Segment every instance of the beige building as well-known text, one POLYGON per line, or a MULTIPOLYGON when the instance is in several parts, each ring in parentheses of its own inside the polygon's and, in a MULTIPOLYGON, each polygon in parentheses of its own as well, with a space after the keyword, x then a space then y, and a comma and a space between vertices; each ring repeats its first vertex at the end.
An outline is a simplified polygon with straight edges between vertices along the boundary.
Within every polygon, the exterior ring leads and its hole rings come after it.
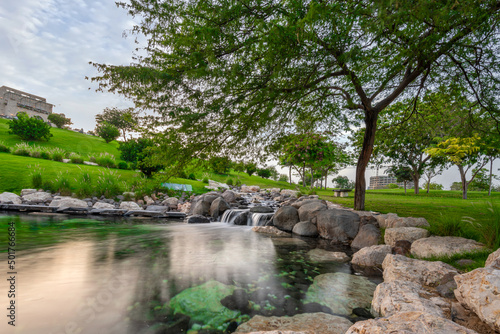
POLYGON ((0 117, 14 117, 20 112, 25 112, 32 117, 37 116, 41 117, 44 121, 48 122, 48 115, 52 113, 54 105, 46 102, 45 98, 31 94, 5 86, 0 86, 0 117))
MULTIPOLYGON (((401 182, 397 182, 397 180, 395 177, 385 176, 373 176, 375 177, 370 177, 370 183, 368 189, 369 190, 382 189, 386 188, 387 185, 392 184, 396 184, 400 187, 403 188, 405 183, 401 182)), ((407 182, 406 186, 407 188, 408 189, 413 187, 413 182, 407 182)))

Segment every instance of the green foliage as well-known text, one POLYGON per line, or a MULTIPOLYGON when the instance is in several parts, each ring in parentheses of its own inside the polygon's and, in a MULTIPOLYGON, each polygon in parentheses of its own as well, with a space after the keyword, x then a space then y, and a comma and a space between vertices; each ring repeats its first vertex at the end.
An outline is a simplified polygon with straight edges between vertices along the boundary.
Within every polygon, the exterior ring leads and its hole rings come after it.
POLYGON ((138 113, 133 110, 133 108, 122 109, 114 108, 105 108, 101 114, 96 115, 96 121, 98 124, 102 124, 106 123, 112 125, 119 130, 121 130, 123 135, 123 139, 126 140, 126 131, 133 131, 137 126, 139 122, 139 118, 138 113))
POLYGON ((239 172, 245 172, 245 163, 240 161, 240 162, 233 163, 233 167, 234 171, 239 172))
POLYGON ((190 173, 188 176, 188 179, 192 180, 196 180, 196 177, 194 173, 190 173))
POLYGON ((232 164, 231 160, 227 157, 212 157, 208 160, 207 165, 209 170, 215 173, 220 174, 227 174, 232 166, 232 164))
POLYGON ((443 185, 431 182, 429 185, 429 189, 432 190, 443 190, 444 188, 444 186, 443 185))
POLYGON ((233 179, 229 178, 226 180, 226 184, 230 186, 234 185, 233 184, 233 179))
POLYGON ((284 174, 280 174, 279 177, 278 181, 284 182, 288 182, 289 180, 289 179, 288 175, 284 174))
POLYGON ((48 120, 59 128, 63 128, 65 125, 69 125, 73 124, 70 118, 66 118, 65 114, 64 114, 53 113, 48 116, 48 120))
POLYGON ((129 167, 127 163, 123 161, 120 161, 117 166, 120 169, 128 169, 129 167))
POLYGON ((51 161, 52 160, 62 162, 62 161, 64 157, 66 152, 63 150, 58 148, 54 148, 50 150, 51 161))
POLYGON ((27 143, 18 143, 20 144, 16 144, 13 149, 12 154, 22 156, 30 156, 31 148, 27 143))
POLYGON ((86 172, 82 172, 82 173, 78 182, 78 186, 76 190, 76 192, 77 196, 81 198, 92 197, 94 194, 94 188, 92 184, 92 177, 90 173, 86 172))
POLYGON ((206 177, 205 176, 202 180, 203 183, 208 184, 209 183, 209 179, 206 177))
POLYGON ((484 251, 469 252, 461 253, 450 256, 436 256, 428 258, 424 258, 424 260, 431 261, 440 261, 448 264, 464 272, 468 272, 478 268, 484 267, 487 259, 491 251, 489 250, 482 250, 484 251), (458 261, 463 259, 468 259, 474 262, 471 264, 463 265, 458 261))
POLYGON ((105 140, 106 144, 118 138, 120 134, 120 133, 117 127, 113 125, 106 122, 102 122, 104 123, 98 123, 95 130, 97 135, 105 140))
POLYGON ((32 186, 34 189, 42 189, 43 187, 43 181, 42 170, 37 166, 35 166, 35 167, 31 173, 30 174, 31 178, 32 186))
POLYGON ((116 171, 111 170, 107 170, 102 172, 98 177, 96 181, 95 189, 95 193, 97 197, 103 196, 107 198, 112 198, 124 192, 124 186, 120 176, 116 171))
MULTIPOLYGON (((473 180, 468 184, 468 190, 473 191, 488 191, 489 189, 489 172, 487 169, 483 168, 479 170, 473 169, 473 173, 477 173, 473 180)), ((493 179, 499 179, 493 173, 492 178, 493 179)))
POLYGON ((95 159, 95 161, 99 166, 111 168, 115 168, 116 166, 116 162, 115 157, 107 153, 100 153, 95 159))
POLYGON ((464 221, 472 225, 472 227, 481 237, 481 241, 489 248, 495 250, 500 248, 500 205, 495 205, 488 201, 484 206, 480 208, 480 209, 485 217, 479 221, 477 218, 472 217, 468 216, 463 218, 463 222, 464 221))
POLYGON ((398 189, 399 187, 397 184, 391 183, 387 185, 386 184, 385 188, 390 189, 398 189))
POLYGON ((237 181, 236 179, 235 186, 240 187, 242 184, 240 180, 238 179, 237 181))
POLYGON ((68 157, 71 161, 71 163, 79 164, 83 164, 84 160, 84 157, 78 154, 74 153, 70 153, 69 157, 68 157))
POLYGON ((253 162, 249 162, 245 164, 245 172, 250 176, 252 176, 257 170, 257 164, 253 162))
POLYGON ((258 169, 257 170, 257 175, 263 178, 267 178, 266 179, 271 177, 271 171, 267 168, 260 168, 258 169))
POLYGON ((59 172, 56 179, 54 183, 54 186, 57 192, 64 196, 69 196, 72 194, 72 190, 69 173, 61 171, 62 172, 59 172))
POLYGON ((453 236, 470 238, 474 239, 476 237, 473 232, 468 225, 463 222, 461 216, 457 214, 441 214, 438 218, 434 220, 428 229, 432 235, 443 236, 453 236))
POLYGON ((340 175, 333 179, 332 178, 332 182, 335 183, 335 187, 337 188, 346 189, 353 189, 354 187, 354 182, 350 181, 347 176, 342 176, 340 175))
POLYGON ((10 148, 8 146, 7 147, 3 141, 0 141, 0 153, 10 153, 10 148))
POLYGON ((10 129, 9 133, 14 134, 18 136, 24 140, 33 141, 44 139, 47 141, 53 136, 50 132, 51 127, 40 118, 35 117, 31 117, 26 113, 22 112, 17 114, 17 119, 10 120, 8 124, 10 129))
POLYGON ((148 158, 149 150, 155 146, 153 140, 146 138, 134 138, 124 142, 120 143, 119 149, 121 152, 121 158, 126 161, 132 163, 133 166, 140 169, 143 174, 147 177, 151 177, 153 173, 155 173, 159 171, 163 168, 162 164, 151 162, 148 158))

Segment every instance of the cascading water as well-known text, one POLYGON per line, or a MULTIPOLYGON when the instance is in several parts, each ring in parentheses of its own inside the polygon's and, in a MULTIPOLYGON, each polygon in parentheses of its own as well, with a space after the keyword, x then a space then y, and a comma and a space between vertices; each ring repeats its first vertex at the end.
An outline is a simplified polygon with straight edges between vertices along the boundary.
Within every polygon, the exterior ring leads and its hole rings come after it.
POLYGON ((234 224, 236 218, 242 214, 249 211, 248 209, 229 209, 231 210, 226 210, 222 216, 221 221, 221 222, 225 223, 234 224))
POLYGON ((274 213, 252 213, 248 216, 247 225, 254 226, 263 226, 268 220, 268 219, 274 215, 274 213))
POLYGON ((269 218, 273 216, 274 213, 253 213, 249 212, 249 209, 231 209, 226 211, 225 211, 221 218, 221 222, 231 224, 235 224, 236 220, 240 217, 241 219, 245 219, 245 217, 241 217, 240 216, 244 214, 246 215, 246 225, 244 220, 242 223, 241 221, 237 223, 238 225, 259 226, 265 225, 269 218))

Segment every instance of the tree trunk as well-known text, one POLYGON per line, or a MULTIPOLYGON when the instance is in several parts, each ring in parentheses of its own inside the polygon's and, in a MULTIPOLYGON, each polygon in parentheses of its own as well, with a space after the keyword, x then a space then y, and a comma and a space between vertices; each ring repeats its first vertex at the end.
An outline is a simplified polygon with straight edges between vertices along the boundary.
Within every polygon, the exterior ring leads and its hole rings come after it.
POLYGON ((427 182, 426 186, 427 190, 427 195, 429 193, 430 185, 430 178, 427 182))
POLYGON ((489 187, 488 196, 491 196, 492 182, 492 176, 493 160, 494 160, 491 156, 490 161, 490 165, 489 182, 489 187))
POLYGON ((456 165, 458 166, 461 178, 462 186, 462 197, 463 199, 467 199, 467 186, 468 186, 465 173, 462 165, 456 165))
POLYGON ((290 165, 289 168, 289 183, 291 186, 292 182, 292 165, 290 165))
POLYGON ((415 194, 419 194, 419 183, 420 175, 417 168, 413 167, 412 180, 413 178, 414 188, 414 192, 415 194))
POLYGON ((306 186, 305 179, 305 163, 303 166, 302 184, 303 188, 304 187, 306 186))
POLYGON ((406 180, 402 181, 404 182, 404 186, 405 196, 407 193, 407 181, 406 180))
POLYGON ((365 171, 373 151, 373 147, 377 126, 378 112, 371 110, 369 111, 365 110, 365 125, 366 125, 362 148, 357 164, 356 171, 354 202, 354 210, 364 210, 365 206, 365 194, 366 188, 365 171))
POLYGON ((314 172, 312 168, 311 169, 311 189, 313 188, 314 184, 314 172))

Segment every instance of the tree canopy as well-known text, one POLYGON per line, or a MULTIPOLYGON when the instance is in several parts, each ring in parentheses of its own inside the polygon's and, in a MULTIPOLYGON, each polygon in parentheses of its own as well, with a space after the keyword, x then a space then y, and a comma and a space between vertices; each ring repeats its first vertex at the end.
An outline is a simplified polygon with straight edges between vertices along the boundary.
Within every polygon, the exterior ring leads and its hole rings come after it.
POLYGON ((146 36, 145 56, 137 55, 137 62, 128 66, 94 64, 101 74, 91 80, 99 82, 99 89, 119 93, 134 100, 137 106, 157 111, 158 117, 154 124, 162 127, 161 138, 176 148, 175 162, 182 162, 178 154, 198 155, 202 152, 219 152, 221 148, 248 152, 251 148, 258 150, 276 135, 294 132, 295 121, 314 120, 316 127, 343 127, 346 122, 365 124, 365 132, 356 172, 355 209, 363 209, 366 184, 364 174, 372 152, 379 114, 394 101, 404 96, 415 97, 439 83, 459 82, 494 117, 498 117, 496 106, 499 68, 497 59, 499 3, 492 0, 443 2, 431 0, 404 1, 384 0, 375 2, 363 1, 312 1, 294 0, 282 3, 270 0, 237 1, 132 0, 119 5, 142 20, 132 31, 146 36))

